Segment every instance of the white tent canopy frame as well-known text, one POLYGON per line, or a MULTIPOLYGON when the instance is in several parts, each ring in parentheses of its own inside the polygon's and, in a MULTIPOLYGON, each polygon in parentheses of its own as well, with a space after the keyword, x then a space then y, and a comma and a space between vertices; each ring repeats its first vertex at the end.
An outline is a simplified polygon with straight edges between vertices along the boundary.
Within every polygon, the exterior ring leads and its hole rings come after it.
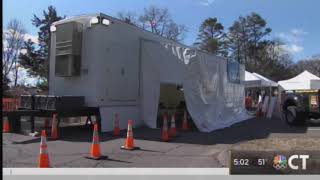
POLYGON ((253 73, 253 75, 254 75, 260 79, 261 79, 261 86, 268 87, 278 87, 278 84, 275 82, 257 73, 253 73))
POLYGON ((257 73, 251 73, 247 71, 245 71, 245 87, 278 87, 278 84, 275 82, 257 73))
POLYGON ((249 88, 247 87, 260 87, 261 85, 261 79, 260 79, 251 73, 247 71, 245 71, 245 83, 244 81, 245 87, 249 88))
MULTIPOLYGON (((262 88, 269 88, 269 97, 273 96, 272 95, 272 91, 271 93, 273 87, 278 87, 278 84, 275 82, 257 73, 251 73, 247 71, 245 71, 245 83, 244 83, 246 88, 259 88, 261 92, 262 88)), ((260 98, 259 101, 261 100, 260 98)))

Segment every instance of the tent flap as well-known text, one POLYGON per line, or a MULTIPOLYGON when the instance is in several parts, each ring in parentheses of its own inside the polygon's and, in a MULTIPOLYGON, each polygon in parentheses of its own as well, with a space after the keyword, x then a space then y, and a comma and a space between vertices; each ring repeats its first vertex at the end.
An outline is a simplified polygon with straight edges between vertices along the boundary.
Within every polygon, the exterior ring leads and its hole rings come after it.
MULTIPOLYGON (((159 93, 160 84, 169 82, 179 85, 183 85, 184 92, 187 108, 194 122, 200 131, 204 132, 208 132, 229 126, 233 124, 250 118, 245 109, 244 104, 244 86, 241 84, 229 83, 227 76, 227 60, 177 45, 168 44, 164 44, 148 41, 143 41, 142 46, 142 110, 143 108, 142 118, 149 127, 155 128, 156 124, 157 114, 159 99, 159 93)), ((240 79, 244 79, 244 73, 242 73, 240 79)), ((241 67, 243 72, 245 70, 241 67)))

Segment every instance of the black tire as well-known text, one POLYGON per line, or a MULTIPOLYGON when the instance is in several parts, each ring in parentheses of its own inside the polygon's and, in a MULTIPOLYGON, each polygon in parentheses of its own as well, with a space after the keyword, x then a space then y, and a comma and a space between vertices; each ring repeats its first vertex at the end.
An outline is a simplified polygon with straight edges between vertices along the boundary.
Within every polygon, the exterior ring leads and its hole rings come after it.
POLYGON ((309 121, 308 121, 311 125, 320 126, 320 113, 316 114, 310 114, 309 119, 309 121))
POLYGON ((285 119, 287 123, 287 124, 291 125, 295 125, 295 121, 296 119, 291 111, 287 110, 285 112, 285 119))
POLYGON ((306 122, 305 114, 301 112, 297 111, 296 112, 296 116, 294 116, 292 112, 287 109, 285 112, 285 119, 288 124, 294 126, 300 125, 304 125, 306 122))
POLYGON ((311 118, 310 117, 309 122, 311 125, 320 126, 320 118, 316 119, 315 118, 311 118))

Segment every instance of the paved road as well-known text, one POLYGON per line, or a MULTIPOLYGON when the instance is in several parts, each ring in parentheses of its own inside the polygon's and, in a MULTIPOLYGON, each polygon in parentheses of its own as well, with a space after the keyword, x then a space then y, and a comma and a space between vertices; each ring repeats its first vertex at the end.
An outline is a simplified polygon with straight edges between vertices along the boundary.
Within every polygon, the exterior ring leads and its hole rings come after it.
MULTIPOLYGON (((48 148, 52 167, 226 167, 228 160, 228 152, 231 148, 244 146, 246 149, 245 143, 257 144, 259 141, 277 138, 288 139, 296 138, 306 140, 313 138, 313 141, 318 141, 320 134, 320 127, 290 127, 278 120, 258 119, 252 119, 234 125, 234 126, 210 133, 190 132, 179 132, 179 137, 168 143, 160 142, 160 136, 161 132, 159 129, 139 128, 134 129, 135 144, 142 149, 135 151, 128 151, 120 150, 120 146, 125 142, 125 132, 122 132, 122 138, 115 138, 109 133, 102 133, 100 137, 101 141, 102 154, 109 156, 108 160, 97 161, 87 159, 84 157, 89 155, 92 133, 91 128, 79 127, 64 127, 61 131, 61 139, 54 141, 48 141, 48 148)), ((33 137, 22 135, 21 134, 3 134, 3 167, 36 167, 39 150, 40 137, 33 137)), ((296 143, 294 147, 300 147, 296 143)), ((304 144, 301 144, 302 149, 304 144)))
MULTIPOLYGON (((215 157, 226 147, 217 145, 209 146, 201 146, 193 144, 169 143, 165 143, 156 141, 140 140, 135 141, 136 145, 141 147, 141 150, 133 151, 128 151, 120 150, 120 146, 124 143, 125 139, 123 138, 118 138, 114 139, 105 137, 101 142, 102 154, 109 156, 108 160, 97 161, 84 158, 88 155, 90 147, 90 141, 88 137, 87 140, 78 142, 66 140, 49 141, 48 144, 49 153, 52 166, 57 167, 221 167, 222 165, 215 157)), ((36 167, 39 150, 39 139, 15 134, 4 134, 3 149, 3 163, 4 167, 36 167)))

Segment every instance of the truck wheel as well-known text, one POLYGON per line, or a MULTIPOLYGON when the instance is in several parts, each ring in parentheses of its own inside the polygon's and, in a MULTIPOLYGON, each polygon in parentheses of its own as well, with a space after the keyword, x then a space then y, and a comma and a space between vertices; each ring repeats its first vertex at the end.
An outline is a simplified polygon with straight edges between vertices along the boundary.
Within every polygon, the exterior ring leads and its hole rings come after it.
POLYGON ((286 111, 285 112, 285 116, 286 122, 290 125, 301 125, 305 124, 305 120, 304 116, 306 116, 301 112, 296 111, 296 106, 288 106, 286 111))
MULTIPOLYGON (((293 112, 293 110, 289 110, 289 106, 288 108, 285 112, 285 118, 286 122, 290 125, 295 125, 296 119, 296 114, 297 113, 293 112)), ((295 111, 295 108, 294 110, 295 111)))
POLYGON ((310 118, 309 122, 313 125, 319 126, 320 124, 320 118, 316 119, 314 118, 310 118))
POLYGON ((320 126, 320 114, 315 114, 317 115, 311 115, 309 121, 310 124, 313 125, 320 126))

